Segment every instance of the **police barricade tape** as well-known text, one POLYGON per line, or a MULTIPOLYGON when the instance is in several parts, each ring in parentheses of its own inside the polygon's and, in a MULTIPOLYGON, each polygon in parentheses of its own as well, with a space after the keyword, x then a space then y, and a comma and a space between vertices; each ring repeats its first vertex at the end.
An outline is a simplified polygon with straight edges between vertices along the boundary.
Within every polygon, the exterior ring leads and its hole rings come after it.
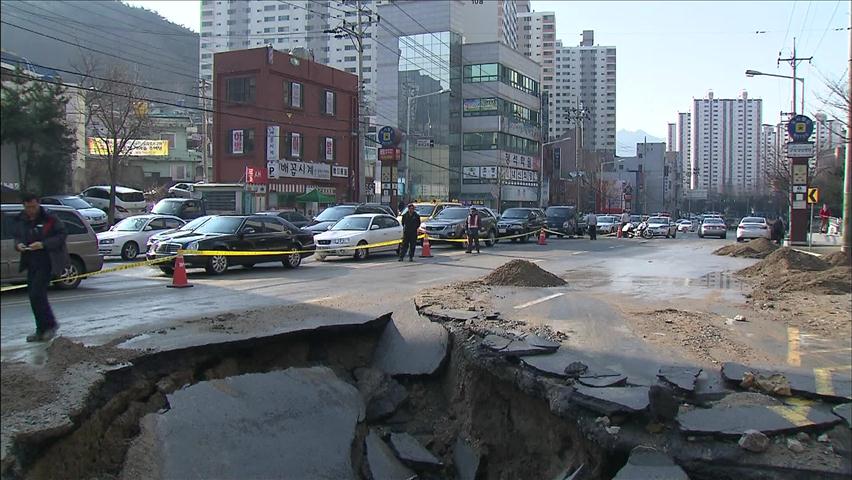
MULTIPOLYGON (((429 238, 430 242, 436 242, 459 243, 466 243, 468 238, 458 238, 454 239, 430 237, 429 238)), ((495 240, 507 240, 511 239, 516 238, 526 237, 535 233, 536 232, 529 232, 525 233, 507 236, 495 237, 495 240)), ((480 237, 478 238, 482 241, 487 240, 487 237, 480 237)))
MULTIPOLYGON (((77 275, 57 278, 49 282, 52 284, 60 282, 65 282, 70 280, 83 279, 102 274, 125 270, 164 263, 172 260, 177 257, 173 254, 172 256, 126 264, 77 275)), ((27 288, 27 284, 19 284, 0 288, 0 292, 4 292, 9 291, 27 288)))
MULTIPOLYGON (((322 251, 322 249, 311 249, 309 250, 294 250, 272 251, 241 251, 219 250, 179 250, 178 253, 187 256, 270 256, 287 255, 295 253, 314 253, 318 251, 322 251)), ((402 243, 402 239, 393 240, 362 245, 338 246, 332 247, 330 244, 328 249, 337 251, 344 250, 353 250, 377 248, 387 246, 397 245, 402 243)), ((418 238, 419 240, 426 236, 421 234, 418 238)))

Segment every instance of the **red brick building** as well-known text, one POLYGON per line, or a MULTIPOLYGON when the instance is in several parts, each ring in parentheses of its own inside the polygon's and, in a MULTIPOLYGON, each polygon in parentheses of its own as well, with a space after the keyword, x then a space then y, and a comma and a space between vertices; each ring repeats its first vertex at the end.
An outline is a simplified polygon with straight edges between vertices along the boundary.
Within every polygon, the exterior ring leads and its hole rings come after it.
POLYGON ((236 183, 245 181, 247 167, 252 167, 254 176, 255 208, 305 207, 303 203, 297 203, 296 197, 317 190, 338 202, 358 200, 357 175, 359 167, 357 134, 358 120, 357 76, 279 51, 263 48, 216 53, 214 57, 214 115, 213 142, 215 182, 236 183), (269 172, 265 178, 256 179, 259 172, 269 172))

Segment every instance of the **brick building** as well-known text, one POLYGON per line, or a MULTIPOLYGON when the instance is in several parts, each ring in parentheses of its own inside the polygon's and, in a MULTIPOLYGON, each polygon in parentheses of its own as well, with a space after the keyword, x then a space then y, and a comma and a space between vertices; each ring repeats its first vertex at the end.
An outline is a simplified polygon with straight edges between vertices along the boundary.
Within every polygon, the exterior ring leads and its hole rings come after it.
POLYGON ((292 207, 305 207, 296 197, 315 191, 335 199, 328 203, 358 200, 357 175, 359 166, 357 137, 358 117, 357 76, 287 53, 266 48, 216 53, 214 60, 214 126, 213 130, 214 178, 217 183, 237 183, 245 181, 247 166, 256 172, 265 171, 269 174, 255 181, 254 209, 292 207))

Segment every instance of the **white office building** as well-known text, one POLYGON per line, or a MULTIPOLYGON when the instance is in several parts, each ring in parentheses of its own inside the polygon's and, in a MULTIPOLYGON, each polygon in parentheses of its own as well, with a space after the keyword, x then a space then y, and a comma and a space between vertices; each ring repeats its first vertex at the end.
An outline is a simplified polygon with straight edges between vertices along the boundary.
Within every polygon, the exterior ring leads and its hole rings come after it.
POLYGON ((691 117, 692 142, 691 149, 691 177, 690 188, 694 190, 705 190, 712 194, 750 194, 758 191, 761 175, 759 162, 761 153, 760 145, 762 109, 762 100, 749 98, 744 90, 738 99, 716 99, 710 91, 705 98, 694 99, 691 117))
POLYGON ((583 109, 588 113, 583 126, 583 149, 591 151, 602 151, 615 152, 616 143, 616 47, 594 45, 594 31, 583 31, 581 44, 576 47, 562 47, 558 41, 555 56, 556 72, 554 86, 551 92, 552 103, 549 112, 549 138, 557 138, 573 127, 572 109, 583 109))

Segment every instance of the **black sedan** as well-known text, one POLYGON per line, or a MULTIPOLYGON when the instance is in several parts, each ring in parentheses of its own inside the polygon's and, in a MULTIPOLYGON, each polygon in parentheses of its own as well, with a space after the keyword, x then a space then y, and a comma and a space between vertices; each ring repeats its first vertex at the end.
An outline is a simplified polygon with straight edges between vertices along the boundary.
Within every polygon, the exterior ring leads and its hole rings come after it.
POLYGON ((539 208, 509 208, 503 212, 497 224, 499 237, 528 234, 519 238, 512 238, 512 241, 518 241, 525 242, 532 236, 537 235, 546 224, 546 216, 539 208))
MULTIPOLYGON (((279 217, 259 215, 214 216, 194 230, 191 235, 174 238, 158 243, 155 249, 146 255, 149 260, 175 255, 180 250, 201 250, 264 252, 300 250, 296 253, 243 256, 239 255, 216 255, 206 256, 189 254, 183 256, 187 267, 204 267, 209 274, 222 274, 232 265, 241 265, 249 269, 258 263, 281 261, 286 268, 297 268, 301 263, 302 259, 312 254, 315 248, 312 234, 299 229, 279 217)), ((161 270, 168 274, 173 274, 174 263, 160 265, 161 270)))

